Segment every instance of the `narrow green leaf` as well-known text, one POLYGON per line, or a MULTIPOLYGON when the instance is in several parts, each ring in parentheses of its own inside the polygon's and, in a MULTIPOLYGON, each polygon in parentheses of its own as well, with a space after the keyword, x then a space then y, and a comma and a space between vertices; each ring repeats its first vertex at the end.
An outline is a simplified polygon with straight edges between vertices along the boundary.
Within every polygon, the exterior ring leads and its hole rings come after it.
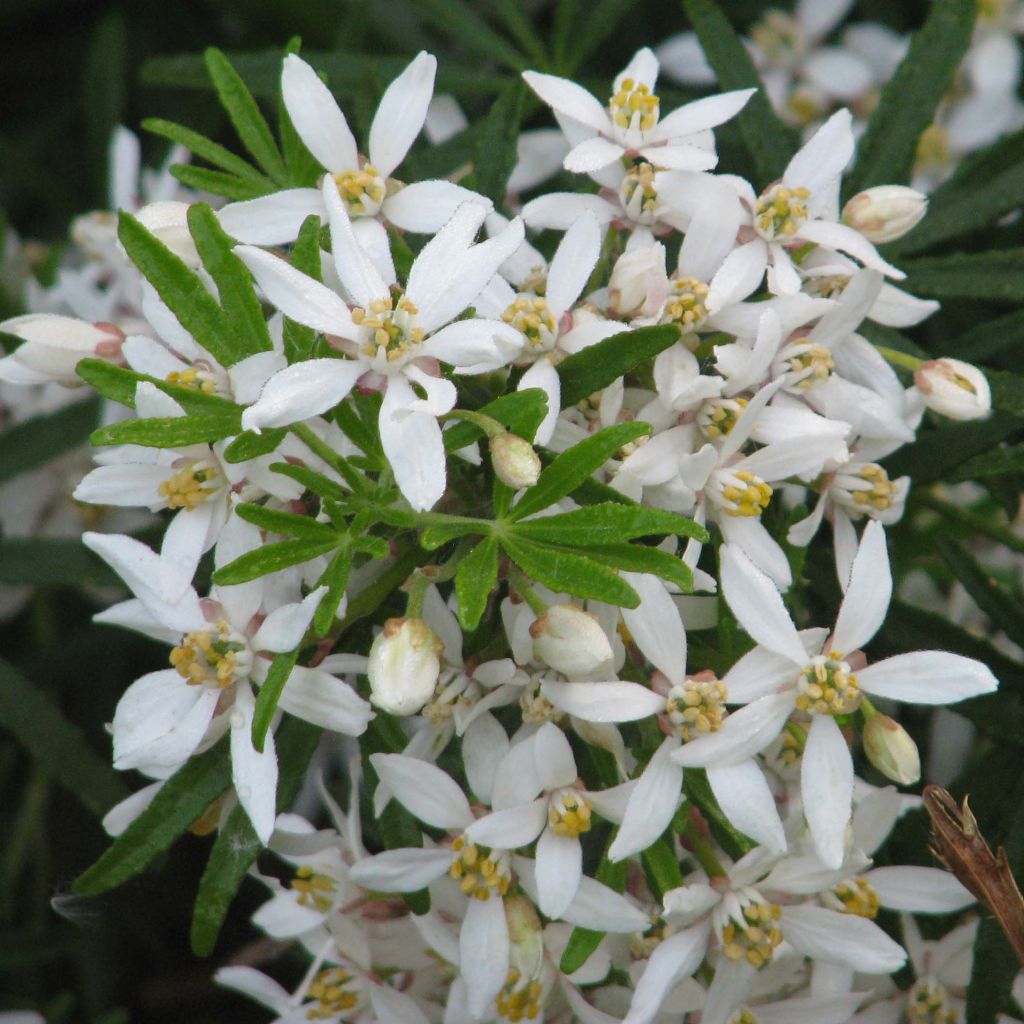
POLYGON ((241 503, 234 509, 240 518, 267 531, 292 537, 316 542, 337 543, 339 539, 337 532, 332 526, 319 522, 311 517, 296 514, 254 503, 241 503))
POLYGON ((266 192, 273 191, 274 183, 246 161, 214 141, 182 125, 159 118, 149 118, 142 121, 142 128, 152 133, 184 146, 195 155, 235 177, 250 181, 255 186, 259 186, 266 192))
POLYGON ((530 57, 533 62, 543 65, 548 64, 544 45, 529 15, 519 0, 487 0, 487 6, 515 39, 522 51, 530 57))
POLYGON ((988 300, 1020 303, 1024 298, 1024 247, 973 253, 960 253, 902 261, 901 268, 907 273, 906 289, 918 295, 945 300, 955 299, 988 300))
POLYGON ((566 496, 587 479, 626 444, 650 433, 650 426, 642 422, 629 422, 602 429, 561 454, 542 472, 536 485, 527 490, 519 502, 511 511, 510 518, 516 520, 540 511, 566 496))
POLYGON ((288 185, 288 176, 283 160, 267 123, 249 90, 226 56, 218 49, 211 47, 205 51, 204 58, 209 75, 218 93, 221 103, 228 114, 240 139, 259 165, 273 181, 280 185, 288 185))
POLYGON ((992 403, 994 408, 1024 418, 1024 375, 1008 371, 985 369, 984 373, 990 386, 992 403))
POLYGON ((239 178, 223 172, 188 164, 171 166, 170 172, 174 178, 186 187, 220 196, 230 201, 245 201, 263 196, 274 190, 274 184, 264 185, 247 178, 239 178))
MULTIPOLYGON (((109 166, 109 146, 117 126, 124 122, 128 80, 128 36, 124 10, 112 6, 99 18, 89 40, 81 91, 82 113, 85 140, 97 193, 107 199, 107 187, 113 176, 113 168, 109 166)), ((119 201, 114 197, 111 206, 119 201)))
POLYGON ((666 892, 682 886, 684 882, 677 857, 664 838, 660 838, 641 853, 641 861, 646 877, 656 900, 660 902, 666 892))
POLYGON ((313 627, 317 636, 323 638, 328 634, 334 622, 341 600, 345 595, 352 567, 352 551, 347 545, 338 550, 320 578, 317 586, 328 586, 328 592, 321 601, 314 616, 313 627))
POLYGON ((583 599, 595 599, 623 607, 634 608, 639 606, 640 600, 635 590, 613 571, 588 558, 559 547, 527 542, 506 534, 501 540, 502 546, 511 559, 528 575, 543 585, 557 592, 564 593, 583 599))
POLYGON ((0 484, 22 473, 39 467, 64 452, 84 443, 99 419, 99 404, 96 399, 73 403, 54 412, 34 417, 0 432, 0 484))
POLYGON ((191 415, 178 417, 148 418, 122 421, 99 428, 92 433, 90 440, 94 446, 133 444, 148 447, 171 448, 200 443, 210 443, 239 433, 240 423, 226 418, 191 415))
POLYGON ((672 535, 696 538, 702 541, 708 541, 708 531, 691 520, 674 513, 652 508, 633 507, 608 502, 592 505, 569 512, 516 524, 515 531, 518 536, 565 545, 578 544, 587 546, 629 541, 641 537, 657 535, 672 535))
POLYGON ((687 768, 684 774, 683 792, 687 799, 698 807, 710 826, 715 838, 731 858, 738 859, 756 845, 736 830, 722 812, 712 791, 704 769, 687 768))
POLYGON ((242 356, 236 349, 234 335, 222 310, 198 277, 185 263, 125 210, 119 214, 119 238, 132 261, 150 282, 184 328, 226 368, 242 356))
POLYGON ((1011 637, 1024 637, 1024 605, 985 570, 958 544, 948 536, 936 536, 935 541, 943 559, 982 611, 991 619, 993 624, 1011 637))
POLYGON ((453 540, 458 538, 475 534, 486 533, 489 528, 489 522, 472 519, 468 519, 463 522, 430 526, 423 531, 420 537, 420 544, 425 550, 432 551, 453 540))
POLYGON ((628 0, 599 0, 586 6, 586 16, 578 21, 573 20, 573 32, 567 43, 568 65, 565 70, 568 75, 573 72, 610 37, 624 16, 628 13, 636 10, 635 2, 628 0))
POLYGON ((409 5, 428 22, 443 32, 446 38, 458 40, 469 53, 493 60, 511 70, 518 72, 524 70, 529 62, 515 47, 492 28, 476 11, 473 6, 463 0, 409 0, 409 5))
POLYGON ((259 689, 253 717, 251 737, 254 748, 259 752, 263 752, 267 734, 283 690, 298 658, 298 649, 290 652, 279 653, 275 655, 265 681, 259 689))
POLYGON ((1024 470, 1024 444, 1017 444, 1009 447, 1000 446, 973 457, 962 463, 947 479, 951 482, 961 482, 1008 475, 1024 470))
POLYGON ((400 553, 396 561, 368 586, 349 599, 345 616, 337 628, 340 635, 356 621, 373 614, 409 576, 418 566, 426 562, 428 556, 414 547, 400 553))
POLYGON ((615 569, 657 575, 677 585, 685 592, 690 592, 693 586, 692 571, 678 556, 650 546, 622 543, 597 546, 589 546, 584 549, 586 557, 615 569))
POLYGON ((522 80, 516 79, 498 97, 483 122, 477 138, 477 150, 474 168, 477 191, 491 199, 497 207, 503 205, 507 194, 507 183, 518 159, 517 146, 526 86, 522 80))
MULTIPOLYGON (((505 394, 475 411, 491 417, 504 425, 513 433, 531 442, 547 411, 547 395, 542 389, 532 388, 505 394)), ((457 450, 483 437, 483 430, 477 425, 467 421, 456 421, 444 434, 446 450, 451 451, 457 450)))
POLYGON ((145 870, 156 856, 166 850, 208 810, 210 804, 228 788, 231 778, 230 759, 227 741, 222 740, 211 749, 189 760, 164 784, 148 807, 114 841, 101 857, 75 881, 73 888, 80 895, 93 896, 114 888, 145 870))
POLYGON ((1016 349, 1020 346, 1024 346, 1024 311, 1018 310, 995 319, 985 321, 955 338, 948 349, 949 353, 970 362, 983 361, 1008 349, 1016 349))
POLYGON ((283 440, 287 433, 286 428, 269 428, 257 434, 252 431, 245 431, 238 435, 224 450, 223 457, 228 463, 240 463, 268 454, 276 449, 283 440))
POLYGON ((81 729, 66 718, 47 693, 27 679, 6 661, 0 659, 0 728, 12 735, 53 779, 76 797, 91 812, 99 817, 128 795, 126 787, 116 772, 92 749, 81 729))
MULTIPOLYGON (((244 809, 237 805, 217 835, 200 882, 193 913, 190 938, 193 952, 198 956, 208 956, 213 950, 231 904, 249 869, 263 848, 244 809)), ((289 718, 282 725, 275 738, 279 769, 277 812, 285 812, 294 800, 320 738, 321 730, 298 719, 289 718)))
POLYGON ((192 204, 187 215, 189 228, 204 266, 216 284, 219 299, 229 325, 236 335, 237 349, 241 357, 272 351, 273 345, 260 303, 256 296, 252 277, 245 266, 232 250, 234 242, 223 230, 211 208, 205 204, 192 204))
POLYGON ((383 451, 377 430, 362 417, 358 413, 354 404, 346 400, 334 409, 334 418, 338 425, 348 438, 368 457, 380 466, 384 465, 383 451))
POLYGON ((976 14, 976 0, 933 0, 926 22, 913 37, 907 53, 894 75, 883 89, 879 102, 858 145, 856 161, 846 180, 846 195, 852 195, 873 185, 904 183, 909 180, 920 136, 931 123, 938 105, 943 98, 970 43, 976 14))
POLYGON ((300 483, 307 489, 321 497, 344 503, 350 496, 350 492, 341 485, 320 473, 307 467, 286 463, 275 463, 270 466, 272 471, 295 480, 300 483))
POLYGON ((118 577, 106 564, 83 545, 79 539, 47 538, 34 537, 30 538, 11 538, 0 540, 0 583, 11 585, 40 586, 69 586, 77 589, 83 586, 108 587, 121 585, 118 577))
POLYGON ((568 408, 602 390, 610 384, 673 345, 681 337, 678 328, 671 324, 646 327, 614 335, 567 358, 558 365, 558 372, 561 382, 561 408, 568 408))
POLYGON ((692 24, 706 56, 718 79, 718 88, 722 91, 750 88, 758 89, 735 120, 741 136, 749 152, 762 187, 781 177, 796 148, 794 135, 772 110, 750 54, 718 4, 710 0, 684 0, 684 9, 692 24))
MULTIPOLYGON (((560 970, 566 974, 572 974, 582 966, 596 949, 606 933, 576 926, 573 930, 560 961, 560 970)), ((628 861, 624 860, 614 863, 607 858, 607 851, 615 836, 611 836, 608 842, 603 856, 596 873, 596 879, 614 891, 619 893, 624 892, 628 875, 628 861)))
POLYGON ((336 534, 331 540, 290 540, 268 545, 245 554, 214 571, 213 582, 219 585, 229 585, 243 583, 313 559, 337 547, 338 539, 336 534))
POLYGON ((909 474, 916 485, 945 478, 946 474, 958 469, 968 458, 989 450, 992 446, 1024 426, 1016 416, 996 413, 987 420, 958 423, 921 434, 917 441, 905 446, 884 461, 884 465, 891 478, 909 474))
POLYGON ((460 563, 456 571, 455 588, 458 605, 458 620, 463 629, 468 632, 477 628, 486 608, 488 600, 497 583, 498 563, 498 542, 491 534, 480 541, 460 563))

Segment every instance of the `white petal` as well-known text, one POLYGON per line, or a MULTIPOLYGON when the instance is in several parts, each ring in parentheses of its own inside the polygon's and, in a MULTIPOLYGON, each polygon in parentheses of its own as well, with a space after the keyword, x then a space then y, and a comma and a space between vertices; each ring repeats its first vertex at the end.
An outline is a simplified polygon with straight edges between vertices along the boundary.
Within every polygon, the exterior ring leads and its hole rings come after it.
POLYGON ((324 213, 323 201, 319 190, 311 188, 288 189, 253 199, 228 204, 217 212, 217 217, 224 231, 239 242, 255 245, 279 245, 293 242, 297 237, 302 224, 308 216, 315 214, 322 217, 324 213))
POLYGON ((329 222, 332 247, 332 256, 336 272, 346 291, 360 307, 368 309, 374 301, 387 298, 389 294, 389 284, 356 239, 346 205, 342 202, 336 182, 329 176, 323 180, 322 194, 329 222))
POLYGON ((387 892, 413 892, 425 887, 448 871, 452 861, 452 852, 446 849, 403 848, 389 851, 356 862, 350 869, 349 876, 352 881, 365 888, 387 892))
POLYGON ((474 822, 467 830, 467 835, 475 842, 497 849, 514 850, 532 843, 542 832, 547 821, 547 799, 540 799, 528 804, 498 810, 474 822))
POLYGON ((382 445, 400 490, 416 511, 423 511, 432 507, 443 495, 446 484, 446 467, 443 441, 437 420, 433 415, 410 410, 410 406, 420 401, 406 380, 399 376, 392 376, 389 380, 379 416, 379 426, 382 445))
POLYGON ((624 572, 621 577, 639 593, 641 602, 637 609, 622 608, 623 620, 633 639, 646 658, 674 684, 681 684, 685 678, 686 664, 686 636, 678 610, 661 581, 652 575, 624 572))
POLYGON ((497 766, 509 747, 509 742, 504 729, 494 716, 489 713, 481 713, 466 727, 462 742, 462 753, 468 780, 473 793, 483 802, 489 805, 497 766))
POLYGON ((300 644, 321 600, 327 592, 327 586, 321 586, 309 594, 300 602, 282 606, 269 614, 253 637, 251 643, 254 650, 266 650, 279 653, 292 650, 300 644))
POLYGON ((495 777, 491 803, 493 808, 497 810, 528 803, 534 800, 544 787, 538 773, 532 740, 524 740, 513 745, 499 763, 495 777))
POLYGON ((567 171, 578 173, 589 173, 611 165, 622 158, 625 152, 623 146, 599 136, 585 140, 577 145, 566 155, 563 165, 567 171))
POLYGON ((449 324, 430 336, 423 344, 421 350, 424 356, 431 356, 452 365, 456 373, 475 374, 493 371, 512 361, 520 353, 524 336, 515 328, 499 320, 478 319, 474 318, 449 324))
POLYGON ((537 776, 541 782, 543 788, 548 789, 570 785, 576 781, 578 774, 572 751, 567 738, 560 728, 549 722, 542 725, 534 735, 532 742, 537 776))
POLYGON ((451 182, 443 180, 429 180, 409 184, 384 201, 382 213, 390 223, 403 230, 423 234, 436 234, 452 216, 460 205, 470 201, 489 207, 493 204, 487 198, 451 182))
POLYGON ((755 239, 738 247, 724 259, 711 281, 706 303, 709 313, 716 313, 748 297, 760 284, 765 274, 768 252, 766 243, 761 239, 755 239))
POLYGON ((466 798, 460 786, 438 767, 422 760, 397 754, 373 754, 371 761, 382 782, 409 811, 426 824, 446 830, 463 830, 474 820, 466 798))
POLYGON ((860 916, 841 913, 808 905, 784 907, 782 911, 782 928, 785 939, 804 955, 830 963, 836 963, 868 974, 889 974, 899 969, 907 959, 905 951, 872 922, 860 916))
POLYGON ((831 249, 835 249, 853 256, 866 266, 883 273, 888 277, 898 280, 904 279, 907 275, 883 259, 872 244, 854 229, 843 224, 823 221, 808 221, 799 230, 800 239, 816 243, 831 249))
POLYGON ((276 813, 278 767, 272 731, 266 734, 263 752, 257 752, 252 743, 252 728, 255 700, 250 685, 245 681, 235 687, 235 703, 230 712, 230 740, 233 783, 240 803, 245 810, 260 841, 265 845, 273 832, 276 813))
POLYGON ((886 545, 885 529, 878 521, 869 521, 863 533, 859 547, 851 569, 850 579, 839 612, 832 641, 834 648, 844 654, 857 650, 872 638, 883 623, 892 593, 892 579, 886 545))
POLYGON ((636 985, 627 1015, 623 1020, 623 1024, 649 1024, 658 1014, 665 999, 676 985, 684 979, 692 976, 706 954, 710 931, 709 925, 704 922, 670 936, 657 946, 648 961, 636 985))
POLYGON ((518 391, 539 388, 547 394, 547 411, 537 430, 533 440, 538 444, 545 445, 550 441, 558 421, 560 409, 560 378, 552 362, 547 358, 540 358, 524 373, 517 387, 518 391))
POLYGON ((505 982, 509 966, 510 943, 503 901, 496 898, 485 900, 470 899, 460 931, 459 942, 459 964, 461 976, 466 985, 469 1008, 475 1018, 482 1018, 505 982))
POLYGON ((609 860, 616 862, 643 850, 652 844, 669 825, 678 805, 684 772, 671 759, 670 755, 678 746, 678 740, 667 736, 644 769, 630 797, 620 828, 608 852, 609 860))
POLYGON ((600 225, 591 212, 585 212, 566 232, 555 253, 548 271, 546 297, 556 322, 574 304, 581 294, 600 255, 601 239, 600 225))
POLYGON ((525 71, 522 76, 526 82, 541 99, 555 110, 598 132, 610 132, 611 125, 607 111, 590 93, 572 81, 563 78, 531 71, 525 71))
POLYGON ((755 977, 755 969, 744 960, 734 961, 724 958, 718 962, 701 1014, 703 1024, 727 1024, 736 1010, 749 998, 755 977))
POLYGON ((552 704, 574 716, 587 721, 603 723, 634 721, 652 716, 665 709, 665 699, 639 683, 614 681, 600 682, 567 682, 543 681, 541 689, 542 693, 552 704))
POLYGON ((731 119, 741 110, 756 91, 755 89, 745 89, 716 94, 687 104, 670 113, 657 124, 656 131, 658 136, 664 138, 672 138, 694 134, 717 126, 731 119))
POLYGON ((310 66, 295 54, 285 57, 281 82, 282 96, 292 122, 309 151, 325 168, 333 173, 356 170, 358 163, 357 145, 346 120, 329 89, 310 66))
MULTIPOLYGON (((797 670, 790 659, 782 657, 759 646, 749 652, 736 662, 721 681, 727 686, 727 703, 745 704, 778 690, 786 684, 791 684, 797 670)), ((827 634, 826 630, 807 630, 800 634, 810 657, 820 652, 820 647, 827 634)))
POLYGON ((259 429, 285 426, 308 419, 332 408, 347 396, 356 382, 366 372, 367 366, 360 361, 341 359, 313 359, 290 365, 269 379, 257 402, 242 413, 242 425, 244 429, 259 429))
POLYGON ((391 250, 391 244, 387 229, 381 221, 372 217, 360 217, 350 224, 352 233, 359 246, 366 255, 380 276, 389 286, 398 283, 391 250))
POLYGON ((542 833, 537 843, 536 856, 536 882, 538 898, 538 907, 545 916, 553 919, 561 917, 575 896, 582 874, 582 848, 578 839, 573 839, 556 834, 549 826, 542 833))
POLYGON ((998 683, 991 671, 981 662, 955 654, 938 651, 919 651, 883 660, 858 672, 858 680, 862 689, 872 695, 906 702, 924 704, 947 704, 996 691, 998 683))
POLYGON ((373 1011, 378 1021, 386 1021, 390 1024, 430 1024, 429 1019, 411 996, 385 985, 369 984, 368 991, 373 1011))
POLYGON ((841 109, 832 116, 791 159, 783 175, 783 182, 790 187, 808 187, 813 193, 838 178, 849 162, 854 150, 854 140, 851 128, 852 119, 849 110, 841 109))
POLYGON ((522 216, 526 224, 533 228, 547 228, 566 231, 582 216, 588 212, 595 216, 599 224, 606 225, 620 214, 620 207, 597 195, 568 193, 553 193, 533 199, 523 207, 522 216))
POLYGON ((389 177, 405 156, 423 126, 432 94, 437 64, 436 58, 422 50, 402 73, 389 85, 381 100, 371 126, 368 144, 370 162, 383 178, 389 177))
POLYGON ((783 828, 773 796, 763 773, 752 759, 739 764, 726 766, 709 766, 707 770, 708 781, 723 812, 735 828, 774 852, 783 853, 787 846, 783 828))
POLYGON ((352 687, 325 671, 294 666, 278 704, 283 710, 304 720, 341 734, 352 736, 362 735, 374 714, 369 704, 359 696, 352 687))
MULTIPOLYGON (((576 896, 562 915, 562 920, 579 927, 614 933, 626 933, 647 928, 647 915, 625 897, 597 881, 584 875, 580 878, 576 896)), ((514 861, 516 871, 524 888, 532 898, 536 900, 536 890, 532 871, 528 874, 525 866, 533 863, 517 857, 514 861)))
POLYGON ((265 1007, 279 1014, 287 1011, 290 1005, 290 994, 273 979, 251 967, 237 966, 220 967, 214 974, 214 981, 218 984, 238 992, 261 1003, 265 1007))
POLYGON ((975 898, 950 872, 934 868, 897 866, 877 868, 866 873, 865 878, 878 895, 883 906, 889 909, 921 913, 949 913, 961 910, 975 902, 975 898))
POLYGON ((701 736, 689 742, 673 754, 673 760, 685 766, 730 765, 739 764, 766 748, 778 735, 795 706, 793 691, 763 696, 726 717, 722 726, 717 732, 701 736))
POLYGON ((828 867, 837 868, 842 864, 845 853, 846 830, 850 820, 853 785, 853 770, 852 759, 844 736, 833 718, 826 715, 814 715, 811 723, 801 764, 801 788, 804 812, 819 856, 828 867))

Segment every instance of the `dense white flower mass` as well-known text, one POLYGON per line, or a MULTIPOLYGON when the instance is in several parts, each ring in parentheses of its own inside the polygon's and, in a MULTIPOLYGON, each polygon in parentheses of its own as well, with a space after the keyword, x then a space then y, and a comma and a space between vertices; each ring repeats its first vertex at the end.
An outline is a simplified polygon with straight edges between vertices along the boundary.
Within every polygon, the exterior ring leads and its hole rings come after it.
MULTIPOLYGON (((23 344, 0 361, 0 381, 26 388, 87 383, 128 408, 94 434, 97 461, 72 492, 85 507, 141 507, 167 520, 162 539, 88 531, 84 543, 118 573, 132 594, 95 617, 172 645, 168 663, 133 682, 111 714, 114 766, 156 780, 107 816, 113 835, 137 828, 183 768, 222 751, 226 786, 207 823, 271 853, 256 875, 271 893, 252 921, 271 938, 299 944, 311 966, 291 989, 252 966, 221 966, 216 981, 259 1002, 277 1022, 522 1022, 758 1024, 959 1021, 967 920, 935 945, 922 941, 910 913, 959 914, 974 899, 948 872, 872 859, 908 803, 860 777, 916 783, 922 762, 899 705, 945 705, 994 693, 998 681, 983 662, 947 651, 907 651, 885 628, 894 592, 890 528, 904 517, 911 480, 884 461, 914 440, 924 418, 986 419, 993 397, 984 373, 958 358, 922 359, 875 342, 939 308, 893 286, 906 275, 876 249, 927 223, 925 189, 940 173, 921 156, 913 186, 882 184, 839 202, 867 107, 891 72, 901 40, 857 24, 826 45, 849 4, 800 2, 794 14, 768 13, 747 42, 784 119, 809 129, 776 180, 748 180, 719 165, 715 133, 743 111, 756 89, 719 92, 666 111, 657 93, 659 56, 642 48, 599 98, 568 78, 528 69, 523 81, 552 112, 563 137, 523 138, 506 217, 466 181, 397 179, 423 127, 431 138, 446 110, 432 94, 438 61, 422 52, 384 90, 362 147, 325 80, 294 52, 283 59, 281 104, 317 169, 312 177, 211 211, 186 193, 151 188, 157 209, 124 200, 120 242, 99 217, 80 225, 104 270, 89 302, 69 303, 82 278, 67 274, 40 309, 0 323, 23 344), (324 731, 313 768, 296 761, 291 718, 324 731), (538 191, 553 152, 582 181, 578 192, 538 191), (345 812, 323 782, 341 763, 349 786, 345 812), (918 978, 905 993, 887 981, 910 957, 918 978), (303 817, 289 812, 305 776, 303 817), (315 827, 317 793, 332 825, 315 827)), ((1019 105, 976 53, 967 85, 933 129, 960 140, 965 106, 1019 121, 1019 105)), ((657 51, 669 77, 709 83, 694 37, 675 37, 657 51)), ((128 137, 119 133, 120 175, 133 161, 128 137)))

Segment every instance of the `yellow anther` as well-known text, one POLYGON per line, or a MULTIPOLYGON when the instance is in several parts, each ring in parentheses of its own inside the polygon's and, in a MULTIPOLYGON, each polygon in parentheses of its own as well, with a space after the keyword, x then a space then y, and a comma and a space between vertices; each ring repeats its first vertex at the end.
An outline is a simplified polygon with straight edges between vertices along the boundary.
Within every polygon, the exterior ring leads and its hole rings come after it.
POLYGON ((918 979, 907 992, 905 1018, 907 1024, 955 1024, 960 1019, 954 1007, 950 1003, 947 991, 937 980, 931 977, 918 979))
POLYGON ((226 621, 220 620, 217 624, 206 630, 191 632, 185 635, 180 646, 173 647, 169 656, 170 663, 190 686, 210 683, 222 688, 247 675, 251 667, 251 656, 243 637, 233 632, 226 621))
POLYGON ((305 1004, 306 1018, 310 1020, 324 1020, 340 1018, 344 1014, 357 1008, 361 1002, 359 992, 353 990, 353 977, 340 967, 332 967, 318 973, 309 987, 307 997, 313 1002, 305 1004))
POLYGON ((167 478, 158 488, 159 495, 164 498, 169 509, 182 509, 193 510, 215 493, 221 482, 221 476, 216 466, 211 462, 204 460, 190 463, 167 478))
POLYGON ((545 298, 539 296, 520 293, 501 315, 502 320, 522 333, 531 349, 540 352, 550 351, 554 347, 557 337, 557 326, 553 315, 545 298))
POLYGON ((453 859, 449 869, 449 876, 459 882, 459 887, 465 895, 486 901, 494 893, 504 896, 510 887, 511 875, 509 855, 505 852, 494 852, 473 843, 461 835, 452 842, 453 859))
POLYGON ((808 215, 807 201, 810 197, 810 191, 804 187, 789 188, 781 185, 776 185, 769 189, 758 198, 754 213, 754 228, 761 236, 770 241, 779 236, 788 239, 795 236, 806 220, 808 215))
POLYGON ((705 283, 694 278, 685 277, 671 281, 671 289, 662 312, 660 323, 675 323, 685 335, 695 331, 707 317, 707 309, 705 303, 710 287, 705 283))
POLYGON ((708 486, 709 492, 723 510, 730 515, 740 517, 759 517, 768 505, 773 494, 773 488, 759 477, 746 470, 735 472, 728 470, 720 470, 713 474, 708 486))
POLYGON ((539 685, 535 682, 531 682, 524 688, 519 698, 519 704, 524 722, 534 723, 557 722, 562 720, 564 713, 554 705, 540 692, 539 685))
POLYGON ((423 341, 425 334, 423 328, 416 326, 414 322, 419 308, 408 299, 403 296, 394 304, 391 298, 377 299, 371 302, 368 310, 356 306, 352 312, 353 322, 361 328, 360 345, 364 354, 371 359, 382 356, 389 363, 404 361, 415 354, 415 348, 423 341))
POLYGON ((831 651, 826 655, 816 655, 799 676, 796 706, 802 710, 817 714, 830 715, 846 714, 855 710, 860 703, 861 698, 857 678, 840 652, 831 651))
POLYGON ((704 681, 690 678, 682 685, 673 685, 669 692, 666 704, 667 717, 683 740, 688 741, 698 736, 717 731, 721 726, 725 715, 724 704, 727 698, 726 686, 719 680, 704 681))
POLYGON ((650 131, 658 122, 660 110, 660 102, 658 96, 651 92, 649 87, 630 78, 626 78, 621 82, 618 90, 611 98, 609 104, 609 112, 614 125, 623 130, 631 130, 650 131))
POLYGON ((508 974, 505 985, 496 998, 496 1005, 499 1015, 514 1024, 526 1020, 535 1020, 539 1015, 544 992, 541 983, 537 980, 527 981, 521 978, 520 972, 513 968, 508 974))
POLYGON ((760 1024, 760 1020, 748 1007, 743 1007, 730 1018, 729 1024, 760 1024))
POLYGON ((801 338, 786 345, 780 353, 780 358, 786 365, 791 376, 788 381, 788 386, 804 390, 808 390, 817 384, 828 379, 834 370, 834 363, 831 351, 819 343, 812 342, 806 338, 801 338))
POLYGON ((619 189, 620 200, 629 217, 639 223, 651 224, 656 218, 658 203, 658 194, 655 185, 655 169, 649 162, 639 162, 627 170, 619 189))
POLYGON ((859 877, 854 880, 842 883, 834 888, 833 893, 841 906, 839 908, 842 912, 871 919, 876 918, 880 907, 880 900, 878 895, 865 877, 859 877))
POLYGON ((778 924, 782 912, 778 905, 767 903, 749 903, 743 909, 743 923, 732 920, 722 928, 722 950, 725 956, 736 961, 745 960, 753 966, 759 968, 770 962, 777 947, 781 944, 783 936, 778 924))
POLYGON ((945 129, 936 124, 931 124, 921 135, 918 140, 915 157, 917 168, 941 167, 946 165, 950 162, 951 154, 949 136, 945 129))
POLYGON ((570 788, 559 790, 551 799, 548 810, 548 825, 556 834, 575 840, 582 834, 590 830, 592 826, 590 804, 579 792, 570 788))
POLYGON ((358 171, 348 171, 334 176, 334 180, 338 188, 339 194, 346 205, 350 216, 373 216, 378 213, 385 198, 387 189, 386 182, 372 165, 368 164, 358 171))
POLYGON ((209 394, 215 393, 217 389, 215 378, 208 372, 194 367, 190 367, 182 371, 172 371, 166 378, 167 382, 209 394))
POLYGON ((333 904, 333 895, 336 885, 335 880, 327 876, 316 874, 311 866, 305 865, 299 868, 289 886, 299 894, 298 902, 302 905, 325 914, 333 904))
POLYGON ((796 18, 784 11, 771 9, 756 23, 749 29, 749 34, 758 51, 773 63, 787 63, 802 46, 802 33, 800 25, 796 18))
POLYGON ((735 426, 741 414, 747 403, 746 399, 722 398, 714 398, 705 402, 698 411, 696 420, 701 433, 710 440, 717 440, 729 434, 735 426))

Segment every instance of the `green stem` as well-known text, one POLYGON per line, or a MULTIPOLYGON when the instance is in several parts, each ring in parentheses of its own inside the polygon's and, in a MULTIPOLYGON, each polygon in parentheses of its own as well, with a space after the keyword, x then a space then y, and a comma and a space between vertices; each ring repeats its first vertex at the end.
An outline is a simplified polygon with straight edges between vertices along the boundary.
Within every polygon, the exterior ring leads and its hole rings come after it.
POLYGON ((301 423, 293 425, 290 429, 313 453, 317 455, 341 476, 356 493, 366 494, 368 490, 368 485, 366 480, 358 471, 353 468, 346 458, 336 451, 322 439, 306 424, 301 423))
POLYGON ((503 435, 508 432, 506 427, 495 419, 487 415, 474 411, 458 409, 453 409, 442 418, 446 420, 461 420, 471 423, 479 428, 489 439, 503 435))
POLYGON ((408 595, 406 614, 406 618, 422 618, 426 592, 432 580, 421 569, 417 569, 409 578, 407 585, 408 595))
POLYGON ((543 615, 548 609, 548 605, 535 591, 522 573, 513 569, 512 582, 516 591, 534 612, 538 616, 543 615))
POLYGON ((920 369, 924 360, 909 354, 884 346, 875 344, 875 348, 883 357, 893 365, 913 371, 920 369))
POLYGON ((945 518, 991 538, 1016 552, 1024 553, 1024 538, 1017 536, 1012 530, 991 522, 989 516, 963 509, 926 491, 918 491, 914 496, 915 504, 931 509, 945 518))
POLYGON ((686 825, 682 832, 691 853, 710 878, 727 876, 727 872, 717 857, 711 844, 699 831, 691 818, 687 815, 686 825))

